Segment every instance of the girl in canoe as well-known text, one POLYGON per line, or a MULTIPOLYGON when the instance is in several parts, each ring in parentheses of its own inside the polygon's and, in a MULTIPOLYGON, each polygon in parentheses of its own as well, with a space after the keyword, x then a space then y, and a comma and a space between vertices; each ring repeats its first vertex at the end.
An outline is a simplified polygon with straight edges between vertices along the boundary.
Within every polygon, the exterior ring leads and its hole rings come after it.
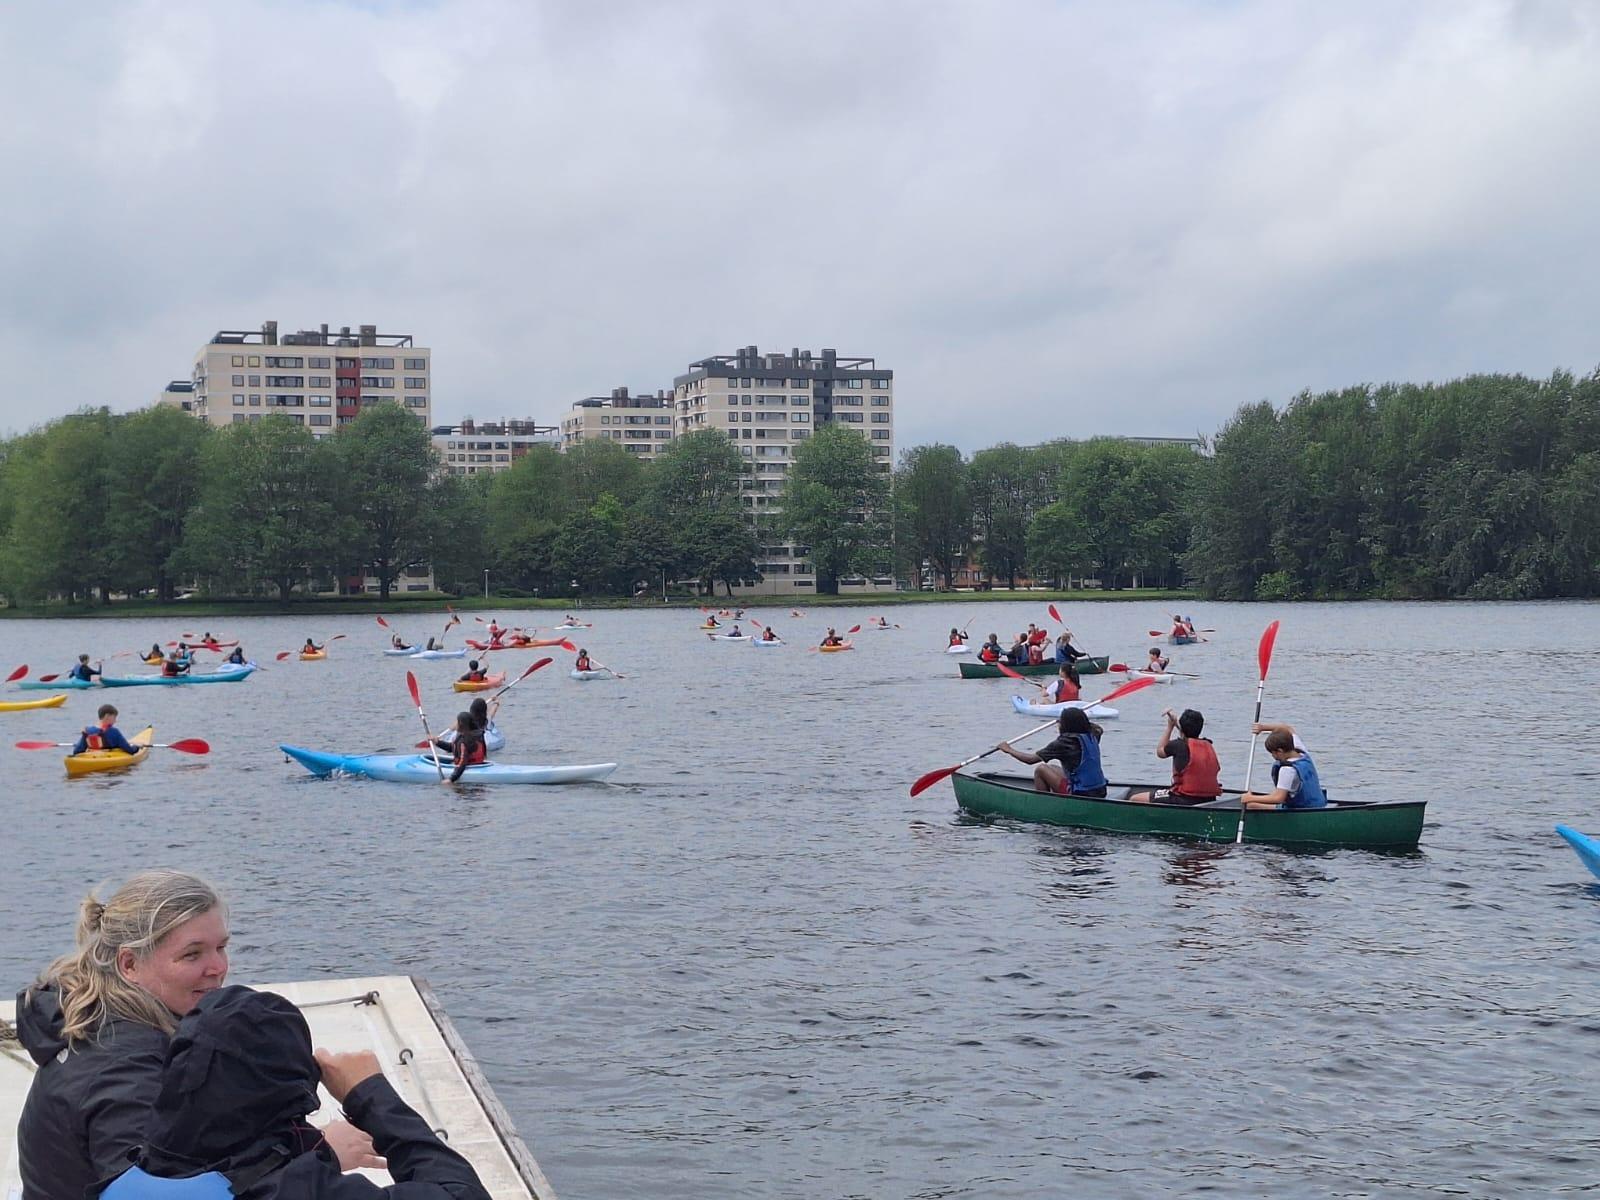
MULTIPOLYGON (((480 696, 473 699, 468 712, 477 731, 486 739, 491 732, 498 732, 493 719, 500 706, 500 701, 496 699, 491 702, 480 696)), ((457 735, 456 728, 441 733, 434 743, 439 748, 452 751, 457 735)))
POLYGON ((1074 663, 1080 658, 1086 657, 1086 652, 1079 649, 1073 644, 1071 630, 1066 630, 1055 641, 1054 656, 1056 663, 1074 663))
POLYGON ((393 633, 391 639, 391 647, 396 650, 409 650, 413 648, 410 645, 406 644, 398 633, 393 633))
POLYGON ((1081 708, 1068 708, 1061 713, 1058 723, 1058 737, 1036 754, 1030 751, 1016 749, 1004 740, 995 748, 1022 763, 1034 765, 1035 791, 1105 798, 1107 782, 1101 764, 1099 740, 1103 732, 1101 727, 1091 722, 1081 708))
POLYGON ((1044 650, 1042 645, 1036 642, 1030 641, 1026 649, 1027 663, 1030 665, 1043 665, 1044 661, 1044 650))
POLYGON ((454 759, 455 767, 450 777, 451 783, 458 782, 468 767, 481 764, 487 761, 487 752, 482 733, 471 712, 462 712, 458 714, 455 734, 451 748, 454 759))
POLYGON ((168 678, 180 676, 189 673, 192 667, 192 659, 183 653, 184 649, 180 643, 179 648, 175 648, 163 662, 161 675, 168 678))
POLYGON ((321 653, 325 646, 316 644, 312 638, 308 636, 302 649, 302 653, 307 654, 321 653))
POLYGON ((90 1185, 126 1169, 128 1153, 142 1142, 148 1112, 156 1097, 170 1032, 201 996, 223 984, 228 971, 226 908, 214 889, 196 876, 169 870, 137 873, 103 902, 92 892, 81 903, 74 951, 54 961, 19 997, 15 1023, 20 1041, 38 1066, 17 1124, 17 1160, 30 1200, 66 1200, 83 1196, 90 1185))
POLYGON ((950 632, 948 646, 958 646, 965 645, 966 639, 957 628, 952 628, 950 632))
POLYGON ((478 660, 471 660, 468 665, 468 671, 458 678, 460 682, 482 682, 488 678, 487 671, 481 667, 478 660))
POLYGON ((779 640, 774 629, 770 626, 765 626, 760 639, 766 642, 775 642, 779 640))
POLYGON ((151 665, 156 665, 162 663, 165 659, 166 655, 162 650, 159 643, 153 644, 150 652, 143 656, 143 661, 151 665))
POLYGON ((1274 760, 1272 770, 1274 789, 1268 793, 1244 792, 1240 802, 1246 809, 1311 809, 1327 807, 1327 800, 1314 763, 1292 725, 1284 723, 1257 723, 1252 725, 1253 733, 1267 733, 1264 747, 1274 760))

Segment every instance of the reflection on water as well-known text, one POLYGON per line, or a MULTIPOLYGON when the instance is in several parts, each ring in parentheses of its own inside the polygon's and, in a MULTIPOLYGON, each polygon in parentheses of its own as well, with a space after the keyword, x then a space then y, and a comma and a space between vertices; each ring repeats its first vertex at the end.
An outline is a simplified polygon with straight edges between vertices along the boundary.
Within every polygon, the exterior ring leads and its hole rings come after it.
MULTIPOLYGON (((1183 1195, 1547 1197, 1593 1189, 1595 970, 1600 961, 1600 892, 1550 826, 1600 824, 1582 789, 1522 787, 1549 774, 1551 746, 1585 746, 1599 669, 1566 654, 1593 632, 1593 605, 1208 606, 1212 642, 1174 650, 1174 666, 1202 677, 1126 699, 1103 744, 1108 774, 1164 779, 1154 748, 1164 704, 1202 709, 1230 787, 1243 778, 1261 627, 1282 618, 1265 716, 1297 724, 1340 798, 1383 799, 1427 789, 1430 810, 1421 851, 1398 855, 1191 843, 959 818, 947 784, 910 799, 909 782, 1037 724, 1010 711, 1010 682, 961 681, 941 646, 951 624, 1008 630, 1042 619, 1041 605, 998 603, 900 609, 902 626, 839 657, 706 644, 693 613, 599 613, 585 645, 631 679, 579 684, 545 671, 512 692, 501 715, 511 762, 618 760, 614 786, 461 789, 311 779, 275 751, 278 740, 351 751, 409 746, 418 734, 399 662, 382 658, 370 618, 349 618, 328 664, 282 663, 244 684, 119 694, 125 723, 213 741, 210 759, 154 758, 129 775, 65 782, 57 756, 13 754, 0 962, 14 987, 69 943, 75 901, 90 884, 157 862, 214 873, 230 892, 241 978, 412 971, 430 978, 557 1188, 566 1197, 1140 1197, 1183 1195), (1471 731, 1493 730, 1493 754, 1478 752, 1471 731)), ((40 674, 90 653, 174 637, 171 622, 0 623, 40 674)), ((1083 644, 1123 659, 1142 655, 1156 606, 1108 602, 1062 607, 1083 644)), ((13 739, 69 735, 100 698, 86 693, 56 712, 5 714, 13 739)), ((227 621, 261 659, 304 640, 298 620, 227 621)), ((431 713, 453 712, 449 662, 413 665, 431 713)), ((872 614, 865 609, 776 623, 797 642, 872 614)), ((1581 753, 1558 774, 1596 773, 1581 753)))

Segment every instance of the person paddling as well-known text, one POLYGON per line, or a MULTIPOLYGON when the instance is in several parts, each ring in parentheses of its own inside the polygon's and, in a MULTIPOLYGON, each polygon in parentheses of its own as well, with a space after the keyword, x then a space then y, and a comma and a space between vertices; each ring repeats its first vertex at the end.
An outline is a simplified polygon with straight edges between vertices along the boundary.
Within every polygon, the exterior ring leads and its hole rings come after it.
POLYGON ((459 682, 480 683, 488 679, 487 671, 481 667, 478 660, 471 660, 468 665, 468 671, 459 678, 459 682))
POLYGON ((241 645, 235 647, 225 661, 234 665, 242 665, 246 663, 245 653, 241 645))
POLYGON ((1003 654, 996 633, 991 633, 981 647, 978 656, 981 661, 988 663, 997 663, 1003 654))
POLYGON ((953 647, 956 646, 964 646, 966 643, 966 639, 959 630, 953 627, 950 632, 948 645, 953 647))
POLYGON ((319 654, 323 652, 325 646, 316 644, 312 638, 308 637, 302 650, 302 654, 319 654))
POLYGON ((398 650, 412 650, 411 646, 405 643, 398 633, 393 633, 391 639, 391 648, 398 650))
POLYGON ((1159 648, 1152 647, 1149 651, 1147 661, 1141 670, 1146 673, 1164 673, 1170 664, 1171 659, 1163 654, 1159 648))
POLYGON ((144 656, 144 661, 148 664, 153 665, 158 664, 164 661, 166 656, 162 650, 159 643, 155 643, 148 654, 144 656))
POLYGON ((593 671, 593 668, 586 649, 579 649, 575 662, 575 670, 581 673, 593 671))
POLYGON ((763 629, 761 640, 768 642, 775 642, 779 640, 772 626, 768 626, 763 629))
POLYGON ((826 647, 839 646, 843 644, 843 640, 837 633, 834 627, 829 627, 825 636, 820 643, 820 647, 826 647))
POLYGON ((1182 805, 1206 804, 1221 795, 1220 766, 1211 740, 1201 737, 1205 720, 1199 710, 1187 709, 1177 716, 1169 709, 1165 711, 1165 726, 1156 748, 1156 757, 1172 761, 1172 784, 1168 787, 1130 794, 1128 800, 1137 803, 1151 802, 1182 805), (1175 728, 1180 736, 1173 737, 1175 728))
POLYGON ((1104 730, 1090 721, 1082 709, 1074 707, 1062 711, 1058 724, 1058 737, 1036 754, 1030 751, 1016 749, 1004 740, 995 748, 1025 764, 1034 764, 1035 791, 1105 798, 1107 782, 1101 764, 1099 740, 1104 730))
POLYGON ((68 678, 92 684, 94 677, 103 675, 100 662, 91 668, 89 664, 89 654, 79 654, 77 662, 68 673, 68 678))
POLYGON ((98 724, 84 728, 72 750, 73 755, 82 754, 89 750, 112 750, 135 756, 140 749, 132 745, 116 726, 118 711, 114 705, 104 704, 98 710, 98 724))
POLYGON ((1048 703, 1053 704, 1077 701, 1081 698, 1080 679, 1074 667, 1069 663, 1064 663, 1059 666, 1057 678, 1042 686, 1048 703))
POLYGON ((1240 802, 1247 809, 1265 809, 1280 808, 1288 810, 1316 809, 1326 807, 1328 802, 1313 760, 1292 725, 1284 723, 1257 723, 1252 726, 1253 733, 1267 733, 1264 747, 1274 760, 1273 769, 1274 790, 1268 793, 1244 792, 1240 802))
POLYGON ((720 628, 720 624, 715 614, 707 614, 705 625, 709 628, 720 628))
POLYGON ((1086 653, 1073 644, 1071 631, 1066 629, 1056 640, 1054 649, 1055 662, 1060 663, 1074 663, 1079 659, 1087 657, 1086 653))
POLYGON ((192 659, 182 654, 181 646, 172 651, 162 664, 162 677, 167 678, 173 678, 189 673, 192 667, 192 659))
POLYGON ((457 782, 469 767, 487 762, 487 752, 483 736, 470 712, 462 712, 458 715, 452 749, 455 768, 450 777, 450 782, 457 782))
POLYGON ((732 628, 731 632, 725 636, 733 638, 739 638, 743 636, 741 628, 737 621, 736 621, 732 628))

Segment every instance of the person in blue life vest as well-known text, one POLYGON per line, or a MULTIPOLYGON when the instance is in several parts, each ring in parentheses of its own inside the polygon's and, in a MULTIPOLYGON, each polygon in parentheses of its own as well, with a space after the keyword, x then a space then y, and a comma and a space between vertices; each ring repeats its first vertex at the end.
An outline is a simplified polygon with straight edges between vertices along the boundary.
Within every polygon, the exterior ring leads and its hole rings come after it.
POLYGON ((94 677, 102 675, 101 664, 96 664, 93 668, 89 664, 89 657, 86 653, 78 655, 78 661, 68 673, 68 678, 85 682, 93 682, 94 677))
POLYGON ((241 645, 235 647, 225 661, 234 665, 244 665, 247 660, 241 645))
POLYGON ((119 712, 113 705, 105 704, 98 709, 98 724, 84 728, 72 750, 72 754, 81 754, 89 750, 116 750, 131 755, 137 754, 140 749, 131 744, 115 724, 119 712))
POLYGON ((1062 711, 1058 723, 1058 737, 1037 753, 1014 748, 1004 740, 995 748, 1022 763, 1034 765, 1035 791, 1105 798, 1107 781, 1102 769, 1099 742, 1103 729, 1089 720, 1083 709, 1074 707, 1062 711))
POLYGON ((1245 809, 1277 809, 1295 810, 1324 808, 1328 802, 1315 765, 1304 744, 1290 724, 1257 722, 1252 727, 1254 733, 1266 733, 1265 749, 1274 761, 1272 769, 1274 789, 1266 793, 1244 792, 1240 798, 1245 809))

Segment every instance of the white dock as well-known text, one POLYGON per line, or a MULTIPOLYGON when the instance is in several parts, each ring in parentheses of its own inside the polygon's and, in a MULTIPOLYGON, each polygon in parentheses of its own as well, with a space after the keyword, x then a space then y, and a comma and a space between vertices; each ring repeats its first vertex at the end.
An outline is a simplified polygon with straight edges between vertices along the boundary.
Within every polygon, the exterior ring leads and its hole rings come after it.
MULTIPOLYGON (((342 1052, 370 1049, 377 1055, 385 1074, 401 1096, 427 1120, 444 1141, 470 1161, 495 1200, 555 1200, 555 1194, 425 980, 404 976, 251 985, 283 995, 304 1012, 316 1046, 342 1052)), ((21 1190, 15 1143, 16 1125, 35 1067, 7 1030, 0 1031, 0 1196, 18 1200, 21 1190)), ((338 1107, 324 1090, 322 1107, 310 1120, 319 1126, 340 1116, 338 1107)), ((10 999, 0 1001, 0 1017, 11 1023, 15 1007, 10 999)), ((392 1182, 384 1172, 363 1172, 377 1183, 392 1182)))

